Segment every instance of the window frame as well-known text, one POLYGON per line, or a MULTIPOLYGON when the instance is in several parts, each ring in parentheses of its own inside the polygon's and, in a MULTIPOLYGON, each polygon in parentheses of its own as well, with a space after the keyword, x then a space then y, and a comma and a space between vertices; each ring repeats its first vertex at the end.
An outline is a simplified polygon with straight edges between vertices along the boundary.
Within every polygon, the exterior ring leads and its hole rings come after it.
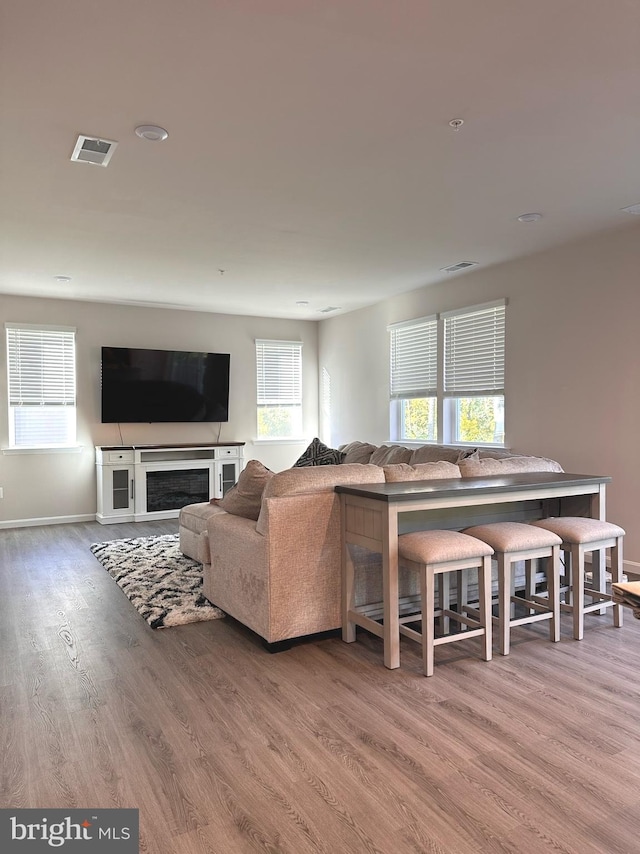
POLYGON ((256 353, 256 433, 258 441, 300 441, 303 437, 302 362, 302 352, 303 342, 274 339, 255 339, 256 353), (278 435, 265 433, 261 430, 260 419, 261 410, 280 407, 289 409, 294 418, 289 435, 278 435), (290 359, 289 371, 283 373, 281 365, 290 359))
POLYGON ((77 386, 76 327, 6 322, 4 326, 7 363, 7 389, 8 451, 25 451, 33 449, 61 449, 77 447, 77 386), (58 419, 58 428, 62 427, 65 436, 59 441, 34 441, 38 429, 36 419, 26 432, 32 431, 30 439, 18 442, 16 436, 20 432, 16 421, 18 413, 27 413, 32 406, 39 416, 50 406, 51 411, 64 417, 58 419))
POLYGON ((389 325, 390 341, 390 433, 392 441, 491 447, 506 447, 506 436, 503 429, 503 442, 466 441, 459 438, 459 401, 467 398, 492 397, 502 398, 502 418, 506 407, 504 383, 506 310, 507 299, 488 302, 389 325), (403 383, 398 387, 394 367, 397 361, 398 336, 413 328, 414 338, 419 342, 421 329, 435 322, 436 340, 426 338, 427 352, 421 354, 423 361, 433 363, 434 357, 436 362, 436 381, 434 390, 432 380, 428 388, 420 379, 411 381, 420 376, 420 356, 414 353, 419 368, 417 374, 402 377, 403 383), (462 346, 459 367, 468 384, 461 386, 458 382, 448 383, 447 358, 451 362, 451 345, 447 343, 447 330, 458 325, 474 333, 477 328, 482 344, 490 340, 489 330, 493 316, 494 335, 497 328, 498 342, 492 347, 484 346, 482 365, 473 367, 469 377, 468 360, 474 349, 468 345, 476 339, 468 334, 462 334, 462 346), (403 434, 403 401, 426 397, 435 399, 436 411, 436 439, 405 438, 403 434), (473 376, 477 367, 483 368, 479 376, 473 376), (474 327, 474 314, 478 322, 474 327))

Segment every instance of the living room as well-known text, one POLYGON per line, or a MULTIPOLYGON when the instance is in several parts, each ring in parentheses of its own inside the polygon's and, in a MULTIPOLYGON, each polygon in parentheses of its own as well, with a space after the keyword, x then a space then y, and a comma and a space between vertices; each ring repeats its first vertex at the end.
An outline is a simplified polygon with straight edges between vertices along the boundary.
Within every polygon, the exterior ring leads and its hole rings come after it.
POLYGON ((434 678, 423 678, 419 646, 403 640, 401 667, 385 669, 380 640, 363 632, 348 646, 334 632, 271 656, 253 633, 229 616, 158 631, 149 628, 89 550, 93 542, 177 533, 177 519, 105 526, 96 523, 96 445, 244 442, 243 454, 278 472, 291 466, 315 435, 332 447, 358 439, 380 445, 397 439, 389 422, 389 325, 506 299, 505 445, 515 452, 557 459, 566 472, 611 476, 605 515, 625 528, 624 566, 640 572, 640 530, 635 514, 635 429, 640 417, 635 381, 640 231, 637 169, 638 9, 596 0, 385 3, 242 0, 239 4, 143 2, 37 4, 28 0, 3 7, 0 45, 3 67, 0 202, 0 317, 4 323, 75 328, 77 381, 76 442, 69 448, 11 448, 6 357, 0 354, 0 743, 3 757, 0 808, 139 809, 141 849, 156 854, 350 852, 630 852, 637 849, 639 623, 627 611, 622 629, 595 615, 579 643, 564 629, 556 645, 536 626, 518 631, 511 654, 483 663, 475 647, 439 655, 434 678), (102 346, 230 353, 229 421, 219 423, 102 423, 100 374, 102 346), (257 438, 256 343, 258 339, 302 342, 303 421, 300 436, 284 441, 257 438), (80 133, 118 142, 107 168, 69 161, 80 133), (165 125, 168 139, 136 136, 136 126, 165 125), (456 273, 442 268, 465 260, 474 266, 456 273))

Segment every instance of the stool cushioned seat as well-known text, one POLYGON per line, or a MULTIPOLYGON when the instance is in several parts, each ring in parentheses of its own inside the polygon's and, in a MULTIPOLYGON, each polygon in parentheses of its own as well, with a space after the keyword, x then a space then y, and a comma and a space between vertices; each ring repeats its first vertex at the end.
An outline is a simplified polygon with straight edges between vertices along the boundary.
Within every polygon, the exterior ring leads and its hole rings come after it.
POLYGON ((626 532, 618 525, 608 522, 585 517, 553 517, 548 519, 538 520, 531 523, 531 527, 536 527, 542 529, 551 530, 560 536, 564 542, 569 543, 583 544, 595 541, 624 536, 626 532))
POLYGON ((468 535, 455 531, 434 530, 430 531, 420 531, 401 535, 398 539, 399 556, 417 563, 431 564, 476 557, 480 557, 493 554, 493 550, 488 544, 468 535))
POLYGON ((562 541, 560 536, 550 531, 517 522, 503 522, 476 526, 465 529, 465 533, 488 543, 496 551, 507 552, 543 548, 547 546, 560 545, 562 541))

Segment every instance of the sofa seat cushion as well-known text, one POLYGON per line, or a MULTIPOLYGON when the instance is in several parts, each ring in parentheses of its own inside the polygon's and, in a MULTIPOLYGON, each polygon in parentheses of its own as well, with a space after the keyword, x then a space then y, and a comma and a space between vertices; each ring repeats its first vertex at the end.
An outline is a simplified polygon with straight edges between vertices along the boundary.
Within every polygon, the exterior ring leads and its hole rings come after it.
POLYGON ((208 501, 187 505, 179 511, 179 526, 198 534, 206 531, 209 518, 214 515, 225 511, 216 503, 208 501))
POLYGON ((187 505, 181 509, 179 515, 179 540, 182 553, 203 564, 209 562, 209 552, 207 528, 208 521, 215 515, 226 513, 218 505, 210 502, 203 502, 187 505))
POLYGON ((388 465, 383 467, 386 482, 401 482, 461 477, 461 472, 457 464, 443 461, 411 465, 404 463, 388 465))
POLYGON ((490 458, 480 459, 464 459, 459 461, 458 465, 463 477, 483 476, 532 472, 563 472, 563 469, 558 462, 545 458, 531 456, 518 455, 497 459, 490 458))
POLYGON ((249 460, 240 474, 237 482, 226 494, 223 498, 218 501, 218 506, 229 514, 243 517, 256 521, 259 515, 263 491, 269 479, 273 476, 273 472, 257 460, 249 460))

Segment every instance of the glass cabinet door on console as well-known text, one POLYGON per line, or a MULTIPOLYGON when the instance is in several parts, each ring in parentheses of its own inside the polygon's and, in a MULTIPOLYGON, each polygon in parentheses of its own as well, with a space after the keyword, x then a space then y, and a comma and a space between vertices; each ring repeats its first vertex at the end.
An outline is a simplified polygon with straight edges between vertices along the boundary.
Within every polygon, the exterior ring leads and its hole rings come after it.
POLYGON ((134 452, 129 449, 104 451, 98 455, 97 476, 97 520, 103 522, 116 522, 133 521, 134 507, 134 452))
POLYGON ((234 486, 237 481, 239 474, 239 460, 233 460, 216 462, 217 488, 217 493, 215 497, 224 497, 230 488, 234 486))
POLYGON ((108 489, 108 493, 111 497, 111 504, 110 509, 114 511, 119 510, 123 510, 127 511, 131 508, 134 497, 134 481, 132 468, 128 467, 120 469, 110 469, 109 472, 111 482, 108 489))
POLYGON ((225 447, 216 447, 214 454, 214 474, 213 493, 211 497, 216 498, 222 498, 237 481, 239 476, 241 466, 242 452, 241 448, 234 446, 229 446, 225 447))

